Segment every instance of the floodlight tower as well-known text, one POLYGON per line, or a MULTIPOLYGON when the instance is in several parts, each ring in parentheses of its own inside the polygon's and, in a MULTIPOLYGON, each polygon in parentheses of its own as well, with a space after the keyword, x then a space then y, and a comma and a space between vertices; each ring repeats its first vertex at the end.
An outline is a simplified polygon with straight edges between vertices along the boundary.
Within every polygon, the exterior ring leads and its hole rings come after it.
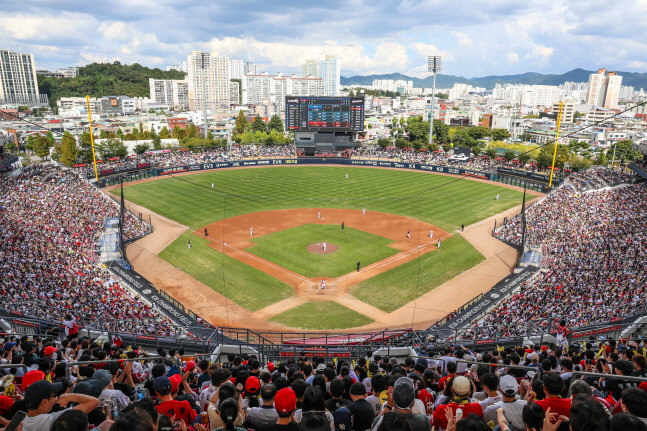
POLYGON ((441 56, 428 56, 428 72, 433 72, 433 79, 432 98, 430 118, 429 139, 429 145, 431 146, 433 143, 433 115, 435 102, 436 84, 436 73, 441 71, 441 56))

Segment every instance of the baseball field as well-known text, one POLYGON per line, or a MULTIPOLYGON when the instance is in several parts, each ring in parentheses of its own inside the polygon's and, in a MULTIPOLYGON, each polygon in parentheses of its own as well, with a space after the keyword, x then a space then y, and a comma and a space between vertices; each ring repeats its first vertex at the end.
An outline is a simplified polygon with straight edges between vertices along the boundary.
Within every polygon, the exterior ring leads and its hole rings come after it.
MULTIPOLYGON (((124 189, 127 201, 172 221, 178 233, 152 252, 159 261, 156 284, 214 324, 246 327, 262 325, 267 331, 294 328, 317 330, 380 327, 397 313, 424 321, 425 317, 449 311, 444 303, 436 308, 416 303, 435 289, 483 262, 487 258, 465 238, 461 226, 468 231, 473 225, 521 204, 522 192, 495 184, 450 176, 400 170, 333 166, 282 166, 266 168, 231 169, 168 177, 127 185, 124 189)), ((156 271, 154 258, 138 266, 135 258, 134 267, 148 278, 156 271)), ((402 327, 402 318, 398 317, 388 327, 402 327)), ((150 237, 163 234, 161 224, 150 237)), ((456 292, 456 298, 469 296, 470 292, 456 292)))

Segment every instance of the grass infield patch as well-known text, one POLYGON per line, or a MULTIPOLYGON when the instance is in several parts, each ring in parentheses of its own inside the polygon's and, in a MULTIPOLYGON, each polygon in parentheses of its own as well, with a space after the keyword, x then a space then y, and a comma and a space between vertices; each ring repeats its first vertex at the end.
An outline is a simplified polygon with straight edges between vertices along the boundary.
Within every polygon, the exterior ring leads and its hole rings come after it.
POLYGON ((270 321, 283 324, 295 328, 314 330, 327 330, 351 328, 365 325, 374 321, 334 301, 310 301, 286 311, 269 319, 270 321))
POLYGON ((208 246, 208 240, 190 233, 186 232, 160 253, 160 257, 225 296, 232 301, 251 311, 258 310, 295 294, 292 287, 265 273, 215 250, 208 246), (191 243, 191 249, 187 248, 189 239, 191 243))
POLYGON ((351 294, 361 300, 386 312, 391 312, 399 308, 432 290, 466 270, 486 259, 472 245, 459 234, 454 234, 453 236, 442 242, 441 248, 426 254, 414 260, 403 264, 392 270, 380 274, 352 287, 351 294))
POLYGON ((356 262, 360 261, 364 265, 368 265, 400 252, 387 246, 395 241, 383 237, 348 227, 342 230, 339 224, 330 225, 309 224, 254 238, 253 240, 257 245, 247 248, 248 251, 306 277, 338 277, 354 271, 356 267, 356 262), (325 242, 339 246, 336 252, 328 254, 317 254, 306 251, 307 245, 325 242))

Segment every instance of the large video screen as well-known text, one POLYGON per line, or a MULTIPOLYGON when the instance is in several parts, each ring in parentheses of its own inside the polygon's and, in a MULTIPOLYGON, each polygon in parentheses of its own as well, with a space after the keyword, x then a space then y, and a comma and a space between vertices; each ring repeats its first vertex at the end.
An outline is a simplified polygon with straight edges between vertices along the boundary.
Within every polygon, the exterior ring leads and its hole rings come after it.
POLYGON ((295 131, 355 132, 364 131, 364 97, 342 97, 286 96, 286 130, 295 131))

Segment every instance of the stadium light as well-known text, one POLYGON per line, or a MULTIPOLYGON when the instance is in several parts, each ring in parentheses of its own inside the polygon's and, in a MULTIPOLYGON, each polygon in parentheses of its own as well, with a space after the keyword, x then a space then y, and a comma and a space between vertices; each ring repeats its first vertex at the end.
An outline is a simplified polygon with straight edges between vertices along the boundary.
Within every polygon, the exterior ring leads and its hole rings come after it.
POLYGON ((436 73, 441 71, 441 56, 428 56, 428 72, 433 73, 433 80, 432 97, 430 117, 429 136, 429 145, 431 146, 433 143, 433 114, 435 101, 436 83, 436 73))

